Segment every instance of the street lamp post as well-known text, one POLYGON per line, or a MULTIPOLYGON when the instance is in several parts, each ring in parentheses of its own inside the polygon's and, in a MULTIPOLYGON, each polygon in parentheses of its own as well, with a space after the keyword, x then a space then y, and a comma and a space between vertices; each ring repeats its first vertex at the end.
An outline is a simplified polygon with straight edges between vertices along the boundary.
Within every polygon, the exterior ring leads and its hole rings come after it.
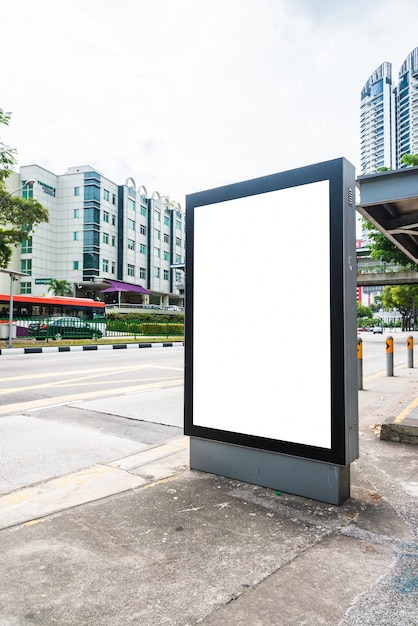
MULTIPOLYGON (((6 270, 0 269, 1 272, 9 274, 10 278, 10 296, 9 315, 9 319, 8 348, 12 348, 12 340, 13 318, 13 281, 18 279, 23 276, 27 276, 28 274, 20 272, 10 270, 6 270)), ((19 191, 30 185, 31 186, 36 182, 35 179, 28 179, 23 185, 4 196, 0 201, 0 207, 4 202, 5 200, 19 191)))
POLYGON ((9 193, 0 200, 0 207, 6 199, 21 190, 28 186, 32 185, 36 182, 35 179, 29 179, 22 185, 18 188, 9 193))

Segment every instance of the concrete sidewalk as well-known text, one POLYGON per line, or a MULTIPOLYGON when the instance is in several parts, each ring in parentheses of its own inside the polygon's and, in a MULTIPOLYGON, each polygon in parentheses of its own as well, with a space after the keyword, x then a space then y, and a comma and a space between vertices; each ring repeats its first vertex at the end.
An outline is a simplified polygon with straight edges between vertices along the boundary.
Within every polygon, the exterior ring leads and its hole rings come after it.
POLYGON ((0 626, 44 625, 58 626, 194 625, 287 625, 300 624, 406 626, 418 624, 418 445, 379 439, 383 422, 415 418, 415 402, 418 397, 418 370, 398 367, 394 377, 376 376, 366 378, 359 399, 361 424, 360 459, 351 466, 351 497, 339 507, 188 469, 188 439, 184 436, 95 467, 7 494, 0 498, 0 626))

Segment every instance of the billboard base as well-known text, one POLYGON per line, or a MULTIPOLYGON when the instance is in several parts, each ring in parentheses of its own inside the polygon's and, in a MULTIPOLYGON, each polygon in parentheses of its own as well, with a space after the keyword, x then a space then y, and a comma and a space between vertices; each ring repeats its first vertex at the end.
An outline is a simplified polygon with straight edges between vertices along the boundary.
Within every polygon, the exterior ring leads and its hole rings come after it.
POLYGON ((190 437, 190 468, 246 482, 335 505, 341 505, 350 495, 350 466, 339 466, 313 460, 286 455, 261 449, 253 448, 200 438, 190 437))

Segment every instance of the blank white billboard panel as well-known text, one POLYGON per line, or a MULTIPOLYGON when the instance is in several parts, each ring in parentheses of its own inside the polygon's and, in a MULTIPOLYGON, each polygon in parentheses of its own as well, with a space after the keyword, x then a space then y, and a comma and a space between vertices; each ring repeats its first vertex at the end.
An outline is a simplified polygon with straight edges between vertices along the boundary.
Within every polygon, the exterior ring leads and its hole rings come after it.
POLYGON ((329 246, 329 182, 323 181, 195 208, 194 220, 194 269, 195 277, 193 293, 194 323, 194 380, 193 411, 194 425, 327 448, 331 447, 330 367, 329 246), (219 225, 214 238, 213 224, 219 225), (295 232, 299 243, 295 249, 295 232))

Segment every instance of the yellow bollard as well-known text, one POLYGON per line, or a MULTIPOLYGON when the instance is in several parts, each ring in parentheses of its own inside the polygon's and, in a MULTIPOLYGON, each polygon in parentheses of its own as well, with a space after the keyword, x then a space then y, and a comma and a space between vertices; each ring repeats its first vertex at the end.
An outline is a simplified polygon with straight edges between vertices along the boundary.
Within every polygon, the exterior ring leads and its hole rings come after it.
POLYGON ((363 388, 363 363, 362 359, 363 359, 362 339, 358 337, 357 348, 358 370, 358 390, 362 390, 363 388))
POLYGON ((393 338, 394 337, 388 336, 386 340, 386 354, 387 376, 393 376, 393 355, 394 347, 393 338))
POLYGON ((412 336, 407 337, 407 344, 408 364, 408 368, 413 368, 414 366, 413 352, 414 348, 414 340, 412 336))

